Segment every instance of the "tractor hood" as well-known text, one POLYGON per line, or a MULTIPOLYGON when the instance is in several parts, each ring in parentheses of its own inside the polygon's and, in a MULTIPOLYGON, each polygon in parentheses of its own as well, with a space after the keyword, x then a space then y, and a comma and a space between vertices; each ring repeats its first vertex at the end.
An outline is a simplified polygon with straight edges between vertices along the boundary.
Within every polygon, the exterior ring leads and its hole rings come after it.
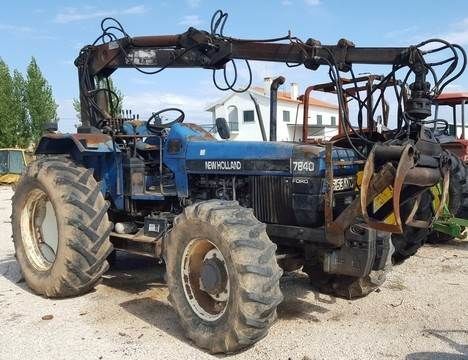
MULTIPOLYGON (((325 147, 318 145, 305 145, 296 143, 282 142, 223 141, 212 141, 194 140, 187 142, 186 155, 186 169, 188 173, 220 173, 244 175, 283 175, 306 176, 325 176, 325 147)), ((333 158, 335 162, 352 160, 356 157, 351 150, 336 147, 333 151, 333 158)), ((355 174, 358 170, 349 164, 342 166, 335 166, 334 172, 335 176, 351 174, 355 174)))
MULTIPOLYGON (((323 177, 325 173, 325 146, 288 142, 238 141, 218 140, 195 124, 176 124, 172 128, 165 142, 164 163, 175 172, 181 171, 190 174, 220 174, 243 175, 273 175, 303 177, 323 177)), ((356 156, 353 150, 335 147, 333 151, 333 162, 356 160, 356 156)), ((347 175, 355 175, 359 169, 357 165, 334 165, 334 176, 347 175)))

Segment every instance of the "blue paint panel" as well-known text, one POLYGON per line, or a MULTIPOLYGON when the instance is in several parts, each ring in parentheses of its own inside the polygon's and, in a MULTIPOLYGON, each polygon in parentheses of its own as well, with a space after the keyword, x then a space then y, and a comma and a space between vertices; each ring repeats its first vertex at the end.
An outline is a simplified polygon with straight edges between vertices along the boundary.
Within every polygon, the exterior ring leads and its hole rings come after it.
MULTIPOLYGON (((281 142, 252 142, 207 140, 201 133, 183 124, 177 124, 172 127, 165 143, 163 161, 166 166, 174 173, 178 196, 183 197, 188 196, 188 172, 186 166, 186 161, 223 160, 279 160, 290 161, 294 156, 294 148, 300 144, 281 142), (171 140, 179 140, 180 148, 178 152, 172 154, 168 153, 168 145, 171 140)), ((318 145, 308 145, 313 151, 300 159, 314 162, 315 170, 306 176, 325 177, 325 147, 318 145)), ((347 149, 335 148, 332 155, 335 162, 341 160, 347 161, 357 159, 353 151, 347 149)), ((359 170, 359 165, 350 165, 344 166, 334 165, 334 176, 353 175, 359 170)), ((287 171, 260 171, 256 172, 228 171, 222 171, 223 174, 274 175, 291 175, 291 169, 287 171)), ((205 171, 199 170, 195 173, 213 173, 213 171, 205 171)))
MULTIPOLYGON (((164 144, 163 159, 163 163, 174 173, 178 197, 188 197, 188 180, 185 165, 185 156, 188 142, 203 139, 203 134, 183 124, 176 124, 172 126, 168 136, 164 144), (169 150, 169 146, 172 140, 176 140, 180 141, 180 147, 179 151, 170 153, 169 150)), ((217 141, 213 139, 212 142, 217 141)))
POLYGON ((287 159, 291 158, 294 144, 290 143, 272 142, 214 141, 195 141, 188 144, 186 156, 187 160, 206 160, 215 159, 238 160, 264 160, 287 159))
POLYGON ((107 194, 113 201, 115 208, 122 210, 124 208, 123 187, 123 180, 122 157, 121 152, 116 153, 108 153, 78 154, 83 155, 76 158, 74 156, 74 160, 86 167, 94 169, 94 177, 100 182, 101 190, 105 197, 107 194))
MULTIPOLYGON (((346 161, 357 160, 358 158, 354 151, 350 149, 338 148, 333 148, 332 156, 334 163, 341 161, 346 161)), ((353 175, 357 173, 360 169, 360 165, 354 164, 356 165, 347 165, 343 166, 335 165, 333 170, 334 176, 353 175)), ((321 177, 325 177, 326 166, 325 159, 325 149, 319 155, 319 157, 316 176, 321 177)))

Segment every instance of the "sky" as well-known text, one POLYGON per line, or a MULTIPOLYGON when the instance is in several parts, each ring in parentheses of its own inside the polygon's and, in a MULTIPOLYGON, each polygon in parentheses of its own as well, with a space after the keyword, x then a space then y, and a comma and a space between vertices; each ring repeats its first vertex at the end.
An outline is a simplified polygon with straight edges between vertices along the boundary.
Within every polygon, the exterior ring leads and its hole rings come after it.
MULTIPOLYGON (((302 39, 314 38, 325 44, 335 44, 341 38, 347 38, 359 46, 406 46, 430 37, 440 37, 468 48, 468 0, 454 0, 449 2, 420 0, 416 1, 379 1, 301 0, 253 0, 221 1, 210 0, 122 1, 117 0, 65 1, 51 0, 45 1, 20 0, 3 2, 0 14, 0 31, 1 37, 0 56, 10 67, 24 72, 33 55, 51 86, 58 106, 59 126, 62 131, 73 131, 77 121, 71 101, 78 96, 77 74, 73 62, 82 46, 93 42, 99 34, 100 20, 107 16, 113 16, 121 22, 130 35, 157 35, 182 33, 190 26, 208 30, 212 14, 219 8, 230 13, 224 33, 234 37, 257 38, 268 38, 286 35, 288 31, 302 39)), ((213 87, 211 71, 202 69, 169 69, 157 75, 147 76, 129 68, 115 72, 114 81, 125 95, 124 106, 145 117, 153 111, 170 106, 180 106, 186 113, 186 121, 204 123, 210 121, 210 114, 204 110, 210 104, 227 95, 213 87)), ((254 84, 261 85, 265 76, 285 76, 288 82, 298 82, 301 90, 310 84, 327 81, 327 68, 312 71, 301 68, 289 69, 285 65, 255 62, 252 66, 254 77, 254 84)), ((455 91, 468 90, 468 74, 466 73, 447 90, 455 91)), ((357 67, 355 73, 371 71, 385 74, 388 68, 371 68, 357 67)), ((240 86, 247 81, 247 74, 240 63, 240 86)))

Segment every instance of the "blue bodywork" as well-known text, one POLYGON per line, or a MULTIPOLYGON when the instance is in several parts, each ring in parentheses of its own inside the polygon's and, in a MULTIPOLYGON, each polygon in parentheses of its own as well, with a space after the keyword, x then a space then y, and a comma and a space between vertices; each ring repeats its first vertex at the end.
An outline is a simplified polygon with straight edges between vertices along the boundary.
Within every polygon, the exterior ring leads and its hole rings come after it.
MULTIPOLYGON (((303 176, 324 178, 325 174, 325 147, 318 145, 306 145, 289 142, 250 142, 218 140, 196 125, 179 123, 172 126, 166 136, 143 138, 137 148, 144 150, 146 145, 162 145, 162 162, 173 174, 176 192, 170 195, 182 198, 189 196, 189 174, 199 174, 252 175, 267 175, 299 177, 303 176), (308 163, 307 172, 296 166, 295 162, 308 163)), ((112 201, 115 208, 124 209, 124 185, 123 153, 110 136, 103 134, 47 134, 40 140, 35 154, 66 154, 87 168, 93 168, 96 179, 100 182, 102 192, 112 201)), ((335 148, 333 152, 334 161, 342 160, 347 161, 355 159, 354 153, 348 149, 335 148)), ((334 166, 334 176, 354 175, 359 170, 356 165, 334 166)), ((136 194, 131 196, 135 200, 162 200, 168 195, 136 194)), ((133 134, 147 135, 144 128, 123 127, 128 135, 133 134)))

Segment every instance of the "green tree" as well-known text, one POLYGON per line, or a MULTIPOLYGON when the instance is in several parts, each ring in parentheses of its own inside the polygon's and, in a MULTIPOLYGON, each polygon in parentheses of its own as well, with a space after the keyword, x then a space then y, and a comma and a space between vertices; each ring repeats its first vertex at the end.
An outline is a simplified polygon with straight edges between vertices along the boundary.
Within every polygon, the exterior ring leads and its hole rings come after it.
POLYGON ((0 147, 12 147, 16 146, 17 136, 16 132, 17 128, 16 119, 14 115, 14 111, 15 107, 13 93, 14 89, 13 80, 10 74, 7 64, 0 58, 0 147))
MULTIPOLYGON (((121 113, 122 109, 123 99, 124 101, 124 95, 121 90, 116 87, 112 79, 109 76, 109 89, 116 95, 112 95, 112 101, 113 109, 107 109, 108 113, 112 114, 113 116, 117 116, 121 113)), ((81 119, 81 106, 80 102, 78 98, 73 98, 73 107, 76 112, 77 119, 81 119)), ((108 88, 107 81, 103 80, 98 84, 98 88, 108 88)))
POLYGON ((31 141, 31 125, 27 107, 26 86, 26 82, 23 76, 18 70, 14 70, 13 75, 13 89, 12 93, 13 101, 12 115, 17 139, 16 144, 21 147, 26 147, 30 145, 31 141))
POLYGON ((51 87, 43 76, 43 75, 34 57, 33 57, 27 69, 26 88, 25 92, 27 107, 30 119, 30 132, 32 141, 37 141, 41 136, 43 132, 43 128, 44 124, 58 121, 57 114, 57 105, 53 96, 51 87))

